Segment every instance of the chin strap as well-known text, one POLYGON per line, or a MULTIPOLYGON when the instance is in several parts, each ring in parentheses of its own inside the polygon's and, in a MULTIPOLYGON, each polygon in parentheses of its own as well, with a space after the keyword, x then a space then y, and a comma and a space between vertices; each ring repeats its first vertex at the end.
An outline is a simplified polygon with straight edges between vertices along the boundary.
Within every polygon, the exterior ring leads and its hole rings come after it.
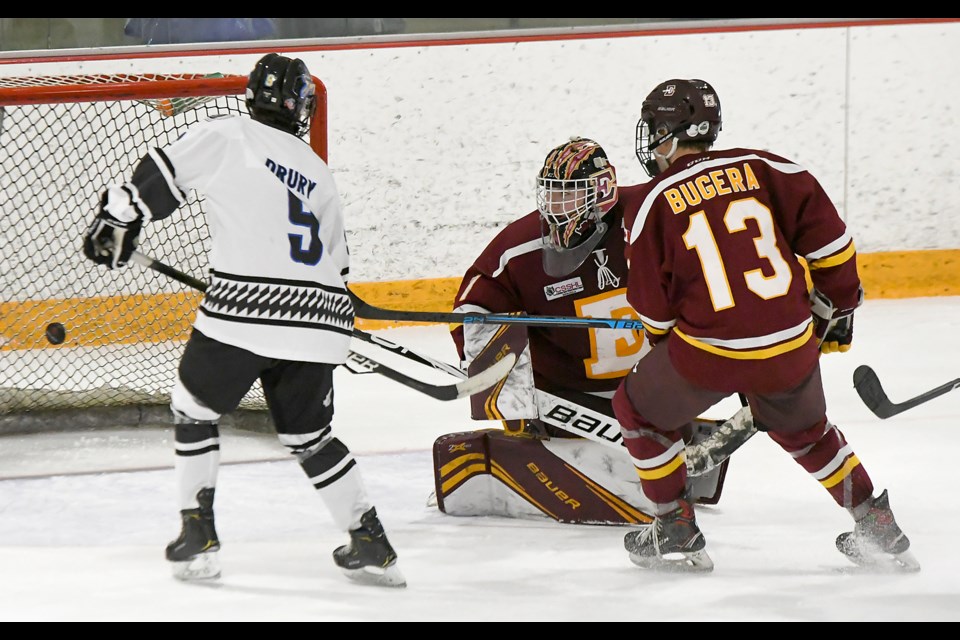
MULTIPOLYGON (((671 141, 671 147, 669 152, 665 154, 659 154, 655 148, 652 152, 652 154, 655 159, 663 160, 669 167, 669 163, 672 157, 673 158, 677 151, 679 141, 675 135, 671 141)), ((660 168, 658 163, 658 169, 660 168)))

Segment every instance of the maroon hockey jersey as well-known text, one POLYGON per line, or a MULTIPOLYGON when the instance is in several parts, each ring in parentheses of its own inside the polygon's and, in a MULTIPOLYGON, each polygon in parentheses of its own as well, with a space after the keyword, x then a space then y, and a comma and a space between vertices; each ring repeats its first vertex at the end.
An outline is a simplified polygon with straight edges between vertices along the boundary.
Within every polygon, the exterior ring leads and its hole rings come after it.
POLYGON ((857 307, 859 283, 854 245, 838 212, 817 180, 799 165, 765 151, 732 148, 681 157, 669 169, 626 199, 621 197, 629 255, 628 301, 638 311, 652 342, 668 334, 671 359, 678 371, 694 383, 714 390, 768 393, 791 389, 808 374, 820 353, 813 332, 809 293, 801 257, 807 261, 814 286, 841 309, 857 307))
MULTIPOLYGON (((626 267, 622 229, 623 208, 618 204, 603 217, 609 228, 603 240, 581 266, 567 276, 553 279, 544 272, 541 253, 543 249, 539 213, 534 211, 506 226, 483 251, 464 275, 454 306, 460 311, 507 313, 520 311, 533 315, 621 318, 638 318, 626 299, 626 267)), ((529 327, 529 334, 534 383, 539 388, 552 391, 573 390, 587 392, 613 391, 639 358, 643 344, 641 331, 598 328, 549 328, 529 327)), ((452 334, 462 359, 463 355, 463 328, 457 325, 452 334)), ((639 187, 619 187, 620 200, 639 187)))

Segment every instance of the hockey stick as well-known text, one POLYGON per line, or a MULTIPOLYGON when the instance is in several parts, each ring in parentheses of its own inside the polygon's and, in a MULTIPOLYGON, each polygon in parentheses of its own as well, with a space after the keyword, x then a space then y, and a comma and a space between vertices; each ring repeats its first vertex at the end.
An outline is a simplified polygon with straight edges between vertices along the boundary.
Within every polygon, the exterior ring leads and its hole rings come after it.
POLYGON ((373 306, 359 298, 356 294, 350 291, 350 296, 354 306, 356 315, 361 318, 377 320, 453 324, 514 324, 543 327, 625 329, 642 330, 644 325, 639 319, 625 318, 599 318, 564 316, 534 316, 499 314, 410 311, 394 310, 373 306))
POLYGON ((353 336, 361 340, 377 346, 381 348, 424 365, 429 366, 455 377, 463 379, 467 377, 467 373, 458 367, 417 353, 407 348, 375 335, 363 331, 358 329, 354 329, 353 336))
POLYGON ((377 373, 439 400, 453 400, 471 396, 491 387, 508 375, 516 360, 516 354, 508 354, 493 365, 473 376, 450 385, 435 385, 417 379, 390 368, 364 355, 350 351, 344 366, 352 373, 358 374, 369 373, 377 373))
MULTIPOLYGON (((540 420, 552 426, 615 449, 624 449, 620 427, 615 418, 571 400, 537 389, 536 396, 540 420)), ((740 400, 743 408, 718 426, 715 434, 696 444, 687 446, 685 451, 688 476, 700 476, 716 468, 757 432, 745 398, 740 394, 740 400)), ((383 338, 355 330, 354 336, 414 361, 462 378, 467 374, 460 368, 415 352, 383 338)))
MULTIPOLYGON (((377 373, 439 400, 447 401, 467 397, 489 388, 508 375, 516 360, 516 354, 509 354, 490 367, 472 377, 465 377, 455 384, 443 385, 435 385, 417 379, 395 370, 367 356, 351 351, 344 365, 349 372, 357 374, 377 373)), ((131 258, 135 263, 158 272, 199 291, 204 292, 208 288, 206 283, 142 253, 133 251, 131 258)), ((378 344, 373 337, 363 333, 363 339, 374 344, 378 344)), ((397 345, 392 345, 391 351, 402 353, 405 349, 397 345)), ((354 336, 362 332, 354 328, 354 336)))
MULTIPOLYGON (((537 389, 536 393, 540 420, 550 425, 610 447, 625 450, 619 425, 615 418, 577 403, 537 389)), ((744 406, 730 418, 718 424, 715 432, 700 442, 685 446, 685 464, 688 476, 694 477, 706 474, 720 465, 757 432, 749 406, 744 406)))
POLYGON ((879 418, 885 419, 903 412, 949 392, 960 387, 960 378, 954 380, 900 403, 893 403, 886 394, 875 371, 870 366, 862 365, 856 368, 853 375, 854 386, 859 396, 869 409, 879 418))

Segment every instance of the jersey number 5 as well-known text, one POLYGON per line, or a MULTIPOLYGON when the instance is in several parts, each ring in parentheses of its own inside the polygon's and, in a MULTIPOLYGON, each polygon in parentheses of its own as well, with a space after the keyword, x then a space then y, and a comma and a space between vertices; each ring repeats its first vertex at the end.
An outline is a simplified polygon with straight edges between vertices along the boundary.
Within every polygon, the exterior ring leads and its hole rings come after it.
POLYGON ((320 224, 313 212, 306 208, 303 202, 291 192, 288 192, 288 203, 289 219, 293 225, 307 228, 307 232, 303 234, 288 233, 291 253, 291 259, 295 262, 313 266, 318 264, 323 254, 323 245, 319 237, 320 224))

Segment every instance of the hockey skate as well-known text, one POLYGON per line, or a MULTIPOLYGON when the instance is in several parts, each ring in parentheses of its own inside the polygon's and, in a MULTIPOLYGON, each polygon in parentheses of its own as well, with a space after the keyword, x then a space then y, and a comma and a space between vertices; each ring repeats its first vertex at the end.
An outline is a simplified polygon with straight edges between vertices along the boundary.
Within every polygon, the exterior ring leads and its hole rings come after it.
POLYGON ((199 508, 181 510, 182 528, 180 536, 166 547, 166 559, 172 563, 174 578, 187 581, 219 578, 220 574, 220 566, 218 556, 220 546, 214 523, 213 506, 214 489, 206 488, 198 492, 199 508))
POLYGON ((885 489, 873 502, 867 514, 855 523, 854 531, 842 533, 836 539, 836 547, 853 562, 860 566, 871 570, 889 572, 915 572, 920 570, 920 565, 909 550, 910 542, 897 524, 889 504, 887 491, 885 489))
POLYGON ((713 561, 705 551, 705 540, 696 522, 692 506, 686 499, 680 499, 678 508, 672 513, 657 517, 653 523, 641 529, 627 533, 624 538, 624 547, 629 553, 630 560, 639 567, 671 572, 708 572, 713 570, 713 561))
POLYGON ((374 508, 371 508, 361 516, 361 528, 349 531, 351 540, 349 544, 337 548, 333 553, 334 562, 344 573, 350 579, 363 584, 392 587, 406 587, 406 581, 396 564, 397 555, 388 540, 374 508))

